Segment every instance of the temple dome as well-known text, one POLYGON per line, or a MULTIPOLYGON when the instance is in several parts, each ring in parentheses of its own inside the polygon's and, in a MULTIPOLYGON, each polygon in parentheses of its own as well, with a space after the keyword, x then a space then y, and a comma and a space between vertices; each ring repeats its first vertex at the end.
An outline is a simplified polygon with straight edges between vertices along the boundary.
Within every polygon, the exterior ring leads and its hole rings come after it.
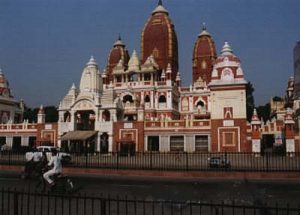
POLYGON ((121 58, 123 63, 124 68, 127 68, 127 65, 130 57, 129 56, 128 50, 126 49, 125 45, 121 39, 120 35, 114 44, 113 47, 110 52, 108 56, 107 64, 106 69, 107 70, 108 82, 113 80, 111 75, 114 69, 120 61, 121 58))
POLYGON ((211 80, 211 75, 216 58, 217 57, 215 45, 213 40, 211 36, 206 29, 205 23, 204 25, 203 23, 202 31, 198 36, 198 37, 195 43, 193 53, 193 83, 196 87, 199 86, 205 87, 211 80))
POLYGON ((161 1, 159 1, 158 5, 152 13, 145 24, 141 36, 141 61, 143 65, 146 62, 147 58, 152 55, 159 66, 159 70, 166 70, 168 64, 170 63, 172 66, 172 77, 174 81, 178 70, 178 46, 177 37, 174 26, 169 16, 167 10, 163 6, 161 1))

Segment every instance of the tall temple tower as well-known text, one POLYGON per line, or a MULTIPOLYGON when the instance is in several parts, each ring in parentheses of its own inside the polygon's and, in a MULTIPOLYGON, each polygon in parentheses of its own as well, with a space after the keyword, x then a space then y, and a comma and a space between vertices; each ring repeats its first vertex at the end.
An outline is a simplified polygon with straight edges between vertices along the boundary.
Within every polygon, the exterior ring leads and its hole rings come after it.
POLYGON ((202 31, 199 35, 195 43, 193 54, 193 83, 194 87, 204 87, 208 85, 211 80, 211 75, 216 58, 217 58, 215 45, 211 35, 207 32, 206 27, 204 22, 203 26, 202 31))
POLYGON ((300 99, 300 41, 298 42, 297 42, 294 48, 294 79, 295 83, 294 94, 294 98, 296 99, 300 99))
POLYGON ((174 26, 168 14, 168 12, 163 6, 161 0, 159 0, 158 5, 152 13, 144 26, 141 36, 141 60, 144 64, 148 57, 152 55, 159 66, 160 70, 166 70, 169 64, 171 65, 172 75, 172 80, 175 81, 178 70, 178 46, 177 37, 174 26))
POLYGON ((294 48, 294 90, 293 94, 294 106, 294 110, 296 110, 300 108, 300 41, 298 42, 297 42, 294 48))

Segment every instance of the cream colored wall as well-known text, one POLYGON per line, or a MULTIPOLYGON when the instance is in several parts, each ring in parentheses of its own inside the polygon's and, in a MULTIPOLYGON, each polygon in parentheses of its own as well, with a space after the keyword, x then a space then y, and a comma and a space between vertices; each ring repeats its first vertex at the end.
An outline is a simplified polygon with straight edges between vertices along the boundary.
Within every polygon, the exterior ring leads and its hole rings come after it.
POLYGON ((224 117, 224 107, 232 107, 233 109, 233 118, 246 118, 246 95, 245 90, 228 90, 224 91, 212 91, 210 101, 211 99, 211 119, 223 119, 224 117))
POLYGON ((13 120, 11 121, 14 122, 15 111, 16 107, 14 106, 2 104, 0 104, 0 112, 2 111, 6 111, 10 112, 9 120, 13 120))

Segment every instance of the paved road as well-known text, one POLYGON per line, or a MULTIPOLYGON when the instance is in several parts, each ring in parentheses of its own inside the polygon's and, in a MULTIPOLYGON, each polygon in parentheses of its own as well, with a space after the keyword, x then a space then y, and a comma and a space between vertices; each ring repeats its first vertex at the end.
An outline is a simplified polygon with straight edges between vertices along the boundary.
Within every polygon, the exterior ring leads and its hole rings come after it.
MULTIPOLYGON (((283 204, 287 203, 298 206, 300 202, 299 198, 300 194, 300 181, 295 180, 283 181, 274 180, 270 181, 254 180, 250 181, 246 180, 227 180, 215 179, 211 180, 179 179, 166 179, 138 177, 118 176, 83 176, 73 175, 71 178, 76 186, 80 187, 80 192, 97 195, 102 194, 114 197, 118 196, 123 197, 143 199, 146 200, 171 200, 186 201, 190 200, 197 201, 223 201, 226 203, 231 203, 233 199, 237 203, 243 204, 262 203, 266 202, 272 204, 276 202, 283 204)), ((18 174, 10 172, 0 172, 0 187, 8 187, 20 189, 33 189, 35 185, 34 180, 24 180, 20 179, 18 174)))

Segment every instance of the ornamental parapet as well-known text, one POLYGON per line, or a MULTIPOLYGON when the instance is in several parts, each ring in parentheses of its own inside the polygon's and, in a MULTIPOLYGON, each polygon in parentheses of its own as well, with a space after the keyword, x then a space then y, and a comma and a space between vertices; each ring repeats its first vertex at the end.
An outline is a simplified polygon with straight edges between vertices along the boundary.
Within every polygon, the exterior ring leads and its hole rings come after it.
POLYGON ((210 121, 210 120, 162 120, 158 121, 145 121, 144 126, 145 124, 145 128, 164 128, 168 129, 173 128, 179 128, 198 129, 210 129, 211 124, 210 121))
POLYGON ((19 130, 25 131, 29 131, 38 129, 37 128, 37 123, 29 123, 25 121, 23 123, 13 124, 0 124, 0 132, 17 131, 21 131, 19 130))

